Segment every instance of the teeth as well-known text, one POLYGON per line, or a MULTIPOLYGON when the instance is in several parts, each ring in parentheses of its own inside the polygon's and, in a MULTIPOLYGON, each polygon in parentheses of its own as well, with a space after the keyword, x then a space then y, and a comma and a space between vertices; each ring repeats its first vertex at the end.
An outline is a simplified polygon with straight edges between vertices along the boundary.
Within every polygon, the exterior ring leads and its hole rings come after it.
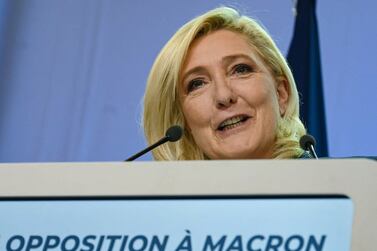
POLYGON ((245 118, 245 116, 237 116, 226 120, 220 124, 219 129, 223 130, 226 126, 228 130, 229 129, 230 129, 235 127, 239 125, 241 121, 242 122, 245 118))

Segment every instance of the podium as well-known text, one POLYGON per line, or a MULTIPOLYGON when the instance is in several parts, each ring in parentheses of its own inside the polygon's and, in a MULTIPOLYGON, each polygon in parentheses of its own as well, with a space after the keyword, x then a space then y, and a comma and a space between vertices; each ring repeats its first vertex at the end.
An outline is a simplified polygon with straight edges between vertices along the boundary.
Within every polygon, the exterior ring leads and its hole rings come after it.
POLYGON ((257 160, 142 162, 64 163, 34 163, 0 164, 0 250, 12 251, 35 250, 114 250, 316 250, 375 250, 377 235, 377 161, 363 159, 300 160, 257 160))

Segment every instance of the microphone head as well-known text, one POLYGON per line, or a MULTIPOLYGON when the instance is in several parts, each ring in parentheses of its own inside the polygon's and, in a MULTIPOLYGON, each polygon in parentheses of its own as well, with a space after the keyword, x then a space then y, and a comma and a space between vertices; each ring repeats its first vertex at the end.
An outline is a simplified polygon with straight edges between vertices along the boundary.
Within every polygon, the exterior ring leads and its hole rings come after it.
POLYGON ((171 126, 166 132, 165 137, 169 140, 167 141, 173 142, 177 141, 182 137, 183 131, 182 127, 181 127, 177 125, 173 125, 175 126, 171 126))
POLYGON ((300 147, 305 150, 308 151, 310 146, 311 145, 315 146, 316 142, 314 137, 308 134, 304 135, 300 138, 300 147))

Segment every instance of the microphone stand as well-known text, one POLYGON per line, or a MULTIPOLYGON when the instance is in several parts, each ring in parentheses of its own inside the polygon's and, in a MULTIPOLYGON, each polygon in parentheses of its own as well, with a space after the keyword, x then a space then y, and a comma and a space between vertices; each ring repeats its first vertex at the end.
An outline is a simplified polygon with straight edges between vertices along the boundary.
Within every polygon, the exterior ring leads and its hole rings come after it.
POLYGON ((132 161, 137 158, 150 151, 160 145, 163 144, 169 140, 169 137, 166 136, 164 137, 157 142, 153 144, 141 151, 132 156, 125 160, 126 161, 132 161))

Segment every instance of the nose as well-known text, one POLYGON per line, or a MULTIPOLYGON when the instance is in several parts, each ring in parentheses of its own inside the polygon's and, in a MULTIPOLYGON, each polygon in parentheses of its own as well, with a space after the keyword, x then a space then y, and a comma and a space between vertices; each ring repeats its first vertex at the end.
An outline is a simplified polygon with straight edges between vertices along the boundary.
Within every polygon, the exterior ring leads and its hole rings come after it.
POLYGON ((231 83, 230 83, 225 79, 220 79, 216 81, 215 86, 215 96, 214 100, 217 108, 220 109, 228 108, 229 107, 237 102, 237 95, 232 88, 231 83))

